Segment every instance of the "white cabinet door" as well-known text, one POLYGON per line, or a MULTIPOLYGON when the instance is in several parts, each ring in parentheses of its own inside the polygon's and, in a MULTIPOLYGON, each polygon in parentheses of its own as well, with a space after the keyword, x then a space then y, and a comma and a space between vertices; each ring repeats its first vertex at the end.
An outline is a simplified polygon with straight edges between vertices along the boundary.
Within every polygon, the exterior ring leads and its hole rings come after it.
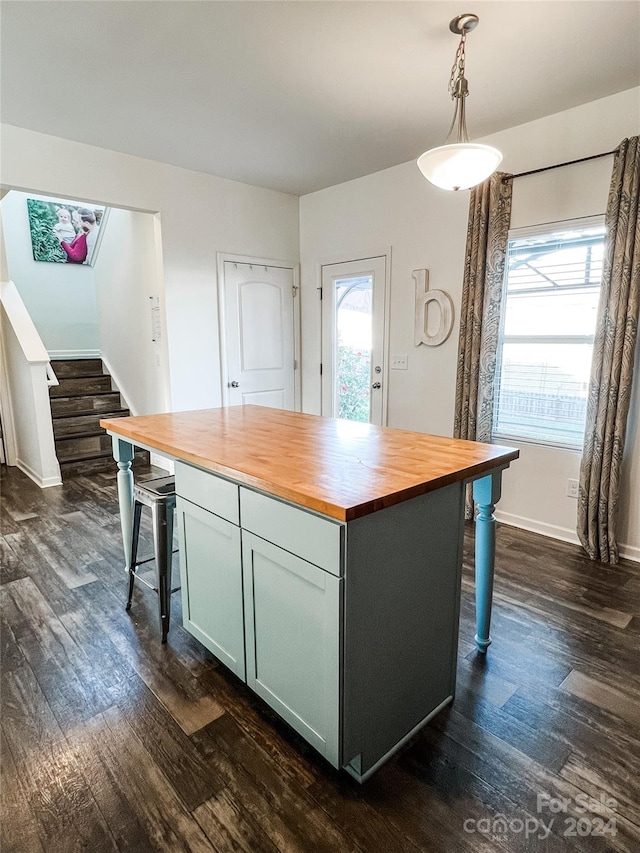
POLYGON ((245 667, 242 588, 241 536, 239 527, 179 497, 177 501, 182 593, 183 619, 184 627, 240 678, 245 679, 245 667))
POLYGON ((250 533, 242 531, 245 599, 245 623, 247 658, 247 684, 335 766, 339 767, 339 663, 342 580, 250 533))

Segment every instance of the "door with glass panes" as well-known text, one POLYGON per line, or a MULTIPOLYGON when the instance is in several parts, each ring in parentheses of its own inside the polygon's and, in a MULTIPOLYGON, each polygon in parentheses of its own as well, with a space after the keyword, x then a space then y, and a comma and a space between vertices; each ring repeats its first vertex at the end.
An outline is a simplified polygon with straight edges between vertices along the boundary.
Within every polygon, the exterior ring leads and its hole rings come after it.
POLYGON ((386 390, 385 339, 385 316, 386 258, 383 256, 322 266, 322 415, 380 425, 384 424, 386 390))

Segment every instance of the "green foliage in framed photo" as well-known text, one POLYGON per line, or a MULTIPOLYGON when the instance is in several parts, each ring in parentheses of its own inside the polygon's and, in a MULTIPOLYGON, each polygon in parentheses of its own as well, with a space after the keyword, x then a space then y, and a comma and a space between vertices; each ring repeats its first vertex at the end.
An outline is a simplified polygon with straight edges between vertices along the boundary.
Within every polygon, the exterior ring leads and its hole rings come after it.
POLYGON ((34 260, 39 261, 64 263, 66 258, 59 241, 54 235, 53 229, 58 223, 58 216, 52 203, 31 199, 27 199, 32 247, 34 260))

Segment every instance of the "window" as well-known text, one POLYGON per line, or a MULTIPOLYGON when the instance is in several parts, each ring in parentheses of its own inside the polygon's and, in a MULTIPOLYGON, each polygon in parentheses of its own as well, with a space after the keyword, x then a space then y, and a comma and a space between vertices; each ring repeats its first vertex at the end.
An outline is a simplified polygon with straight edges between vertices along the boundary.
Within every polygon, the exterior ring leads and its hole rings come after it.
POLYGON ((493 437, 564 447, 582 448, 584 434, 588 388, 594 335, 601 280, 605 230, 603 216, 511 231, 507 253, 501 323, 497 354, 494 400, 493 437))

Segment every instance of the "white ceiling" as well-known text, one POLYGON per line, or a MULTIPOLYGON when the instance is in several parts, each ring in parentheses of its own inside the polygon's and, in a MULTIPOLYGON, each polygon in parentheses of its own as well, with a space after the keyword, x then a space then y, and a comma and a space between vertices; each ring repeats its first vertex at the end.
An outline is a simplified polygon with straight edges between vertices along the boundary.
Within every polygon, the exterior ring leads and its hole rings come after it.
MULTIPOLYGON (((435 2, 304 2, 231 2, 176 0, 93 2, 3 0, 1 7, 1 118, 5 123, 286 192, 302 194, 408 161, 429 147, 443 143, 453 112, 447 86, 458 38, 448 30, 449 20, 464 10, 480 15, 480 24, 467 41, 468 121, 471 137, 478 137, 640 85, 640 4, 635 0, 586 0, 435 2)), ((51 169, 73 169, 73 162, 51 165, 51 169)))

